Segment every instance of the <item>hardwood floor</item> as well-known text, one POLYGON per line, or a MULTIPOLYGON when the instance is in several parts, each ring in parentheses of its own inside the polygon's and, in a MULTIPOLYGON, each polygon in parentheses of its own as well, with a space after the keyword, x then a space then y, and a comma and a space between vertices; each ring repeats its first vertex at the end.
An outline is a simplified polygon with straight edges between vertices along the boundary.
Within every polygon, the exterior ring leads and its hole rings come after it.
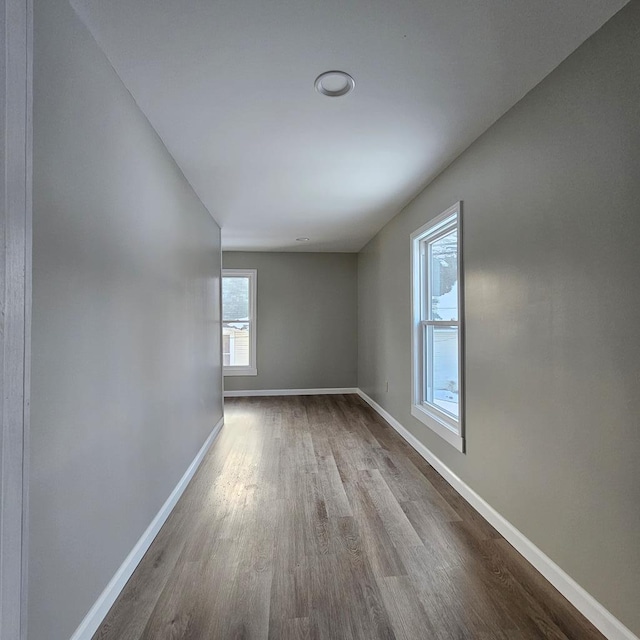
POLYGON ((99 629, 93 640, 183 639, 216 640, 375 640, 456 640, 603 639, 602 635, 580 614, 371 409, 355 395, 227 399, 225 427, 175 509, 99 629))

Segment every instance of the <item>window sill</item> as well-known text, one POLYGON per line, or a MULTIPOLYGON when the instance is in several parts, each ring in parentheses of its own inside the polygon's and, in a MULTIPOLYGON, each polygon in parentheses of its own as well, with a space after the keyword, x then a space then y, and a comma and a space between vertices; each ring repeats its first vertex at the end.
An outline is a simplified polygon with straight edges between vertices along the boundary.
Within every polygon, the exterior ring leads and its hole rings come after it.
POLYGON ((257 369, 249 367, 234 367, 230 368, 226 366, 223 370, 223 376, 227 377, 230 376, 257 376, 257 369))
POLYGON ((435 414, 430 412, 421 406, 413 404, 411 408, 411 415, 424 424, 458 450, 463 453, 465 452, 464 442, 464 438, 455 432, 441 419, 435 414))

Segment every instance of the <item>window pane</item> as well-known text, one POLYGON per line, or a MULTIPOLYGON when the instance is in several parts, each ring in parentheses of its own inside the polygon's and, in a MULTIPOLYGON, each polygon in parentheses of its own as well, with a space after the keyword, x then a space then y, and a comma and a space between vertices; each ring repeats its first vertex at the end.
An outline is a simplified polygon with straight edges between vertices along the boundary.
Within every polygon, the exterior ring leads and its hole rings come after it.
POLYGON ((224 366, 250 366, 250 325, 246 322, 223 322, 223 362, 224 366))
POLYGON ((429 262, 431 305, 429 320, 458 320, 458 286, 457 257, 458 251, 457 230, 454 230, 429 244, 429 262))
POLYGON ((459 413, 458 327, 443 327, 427 326, 425 340, 426 351, 425 356, 426 381, 425 396, 426 401, 457 418, 459 413))
POLYGON ((228 277, 224 276, 222 282, 222 296, 223 320, 249 320, 249 277, 228 277))

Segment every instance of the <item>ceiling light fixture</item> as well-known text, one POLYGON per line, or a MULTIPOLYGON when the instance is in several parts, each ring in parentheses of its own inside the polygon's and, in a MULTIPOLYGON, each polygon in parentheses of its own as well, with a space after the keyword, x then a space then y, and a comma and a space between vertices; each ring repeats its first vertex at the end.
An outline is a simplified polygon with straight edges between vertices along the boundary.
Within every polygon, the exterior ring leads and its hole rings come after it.
POLYGON ((354 89, 355 85, 355 81, 353 77, 344 71, 334 70, 321 73, 316 79, 314 84, 317 91, 322 94, 329 97, 339 97, 345 95, 354 89))
POLYGON ((310 239, 307 237, 299 237, 295 239, 297 240, 295 241, 300 242, 309 242, 310 239))

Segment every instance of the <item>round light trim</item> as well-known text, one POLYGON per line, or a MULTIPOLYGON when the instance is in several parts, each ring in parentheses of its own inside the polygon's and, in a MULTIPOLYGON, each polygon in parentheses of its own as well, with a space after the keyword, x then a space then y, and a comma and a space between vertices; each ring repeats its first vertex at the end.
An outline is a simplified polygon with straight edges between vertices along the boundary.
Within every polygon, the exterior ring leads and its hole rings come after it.
POLYGON ((299 237, 295 239, 297 240, 295 241, 300 242, 309 242, 310 238, 306 237, 299 237))
POLYGON ((345 95, 353 90, 355 86, 355 81, 353 77, 344 71, 334 70, 322 73, 316 79, 314 85, 316 90, 323 95, 330 97, 339 97, 345 95))

